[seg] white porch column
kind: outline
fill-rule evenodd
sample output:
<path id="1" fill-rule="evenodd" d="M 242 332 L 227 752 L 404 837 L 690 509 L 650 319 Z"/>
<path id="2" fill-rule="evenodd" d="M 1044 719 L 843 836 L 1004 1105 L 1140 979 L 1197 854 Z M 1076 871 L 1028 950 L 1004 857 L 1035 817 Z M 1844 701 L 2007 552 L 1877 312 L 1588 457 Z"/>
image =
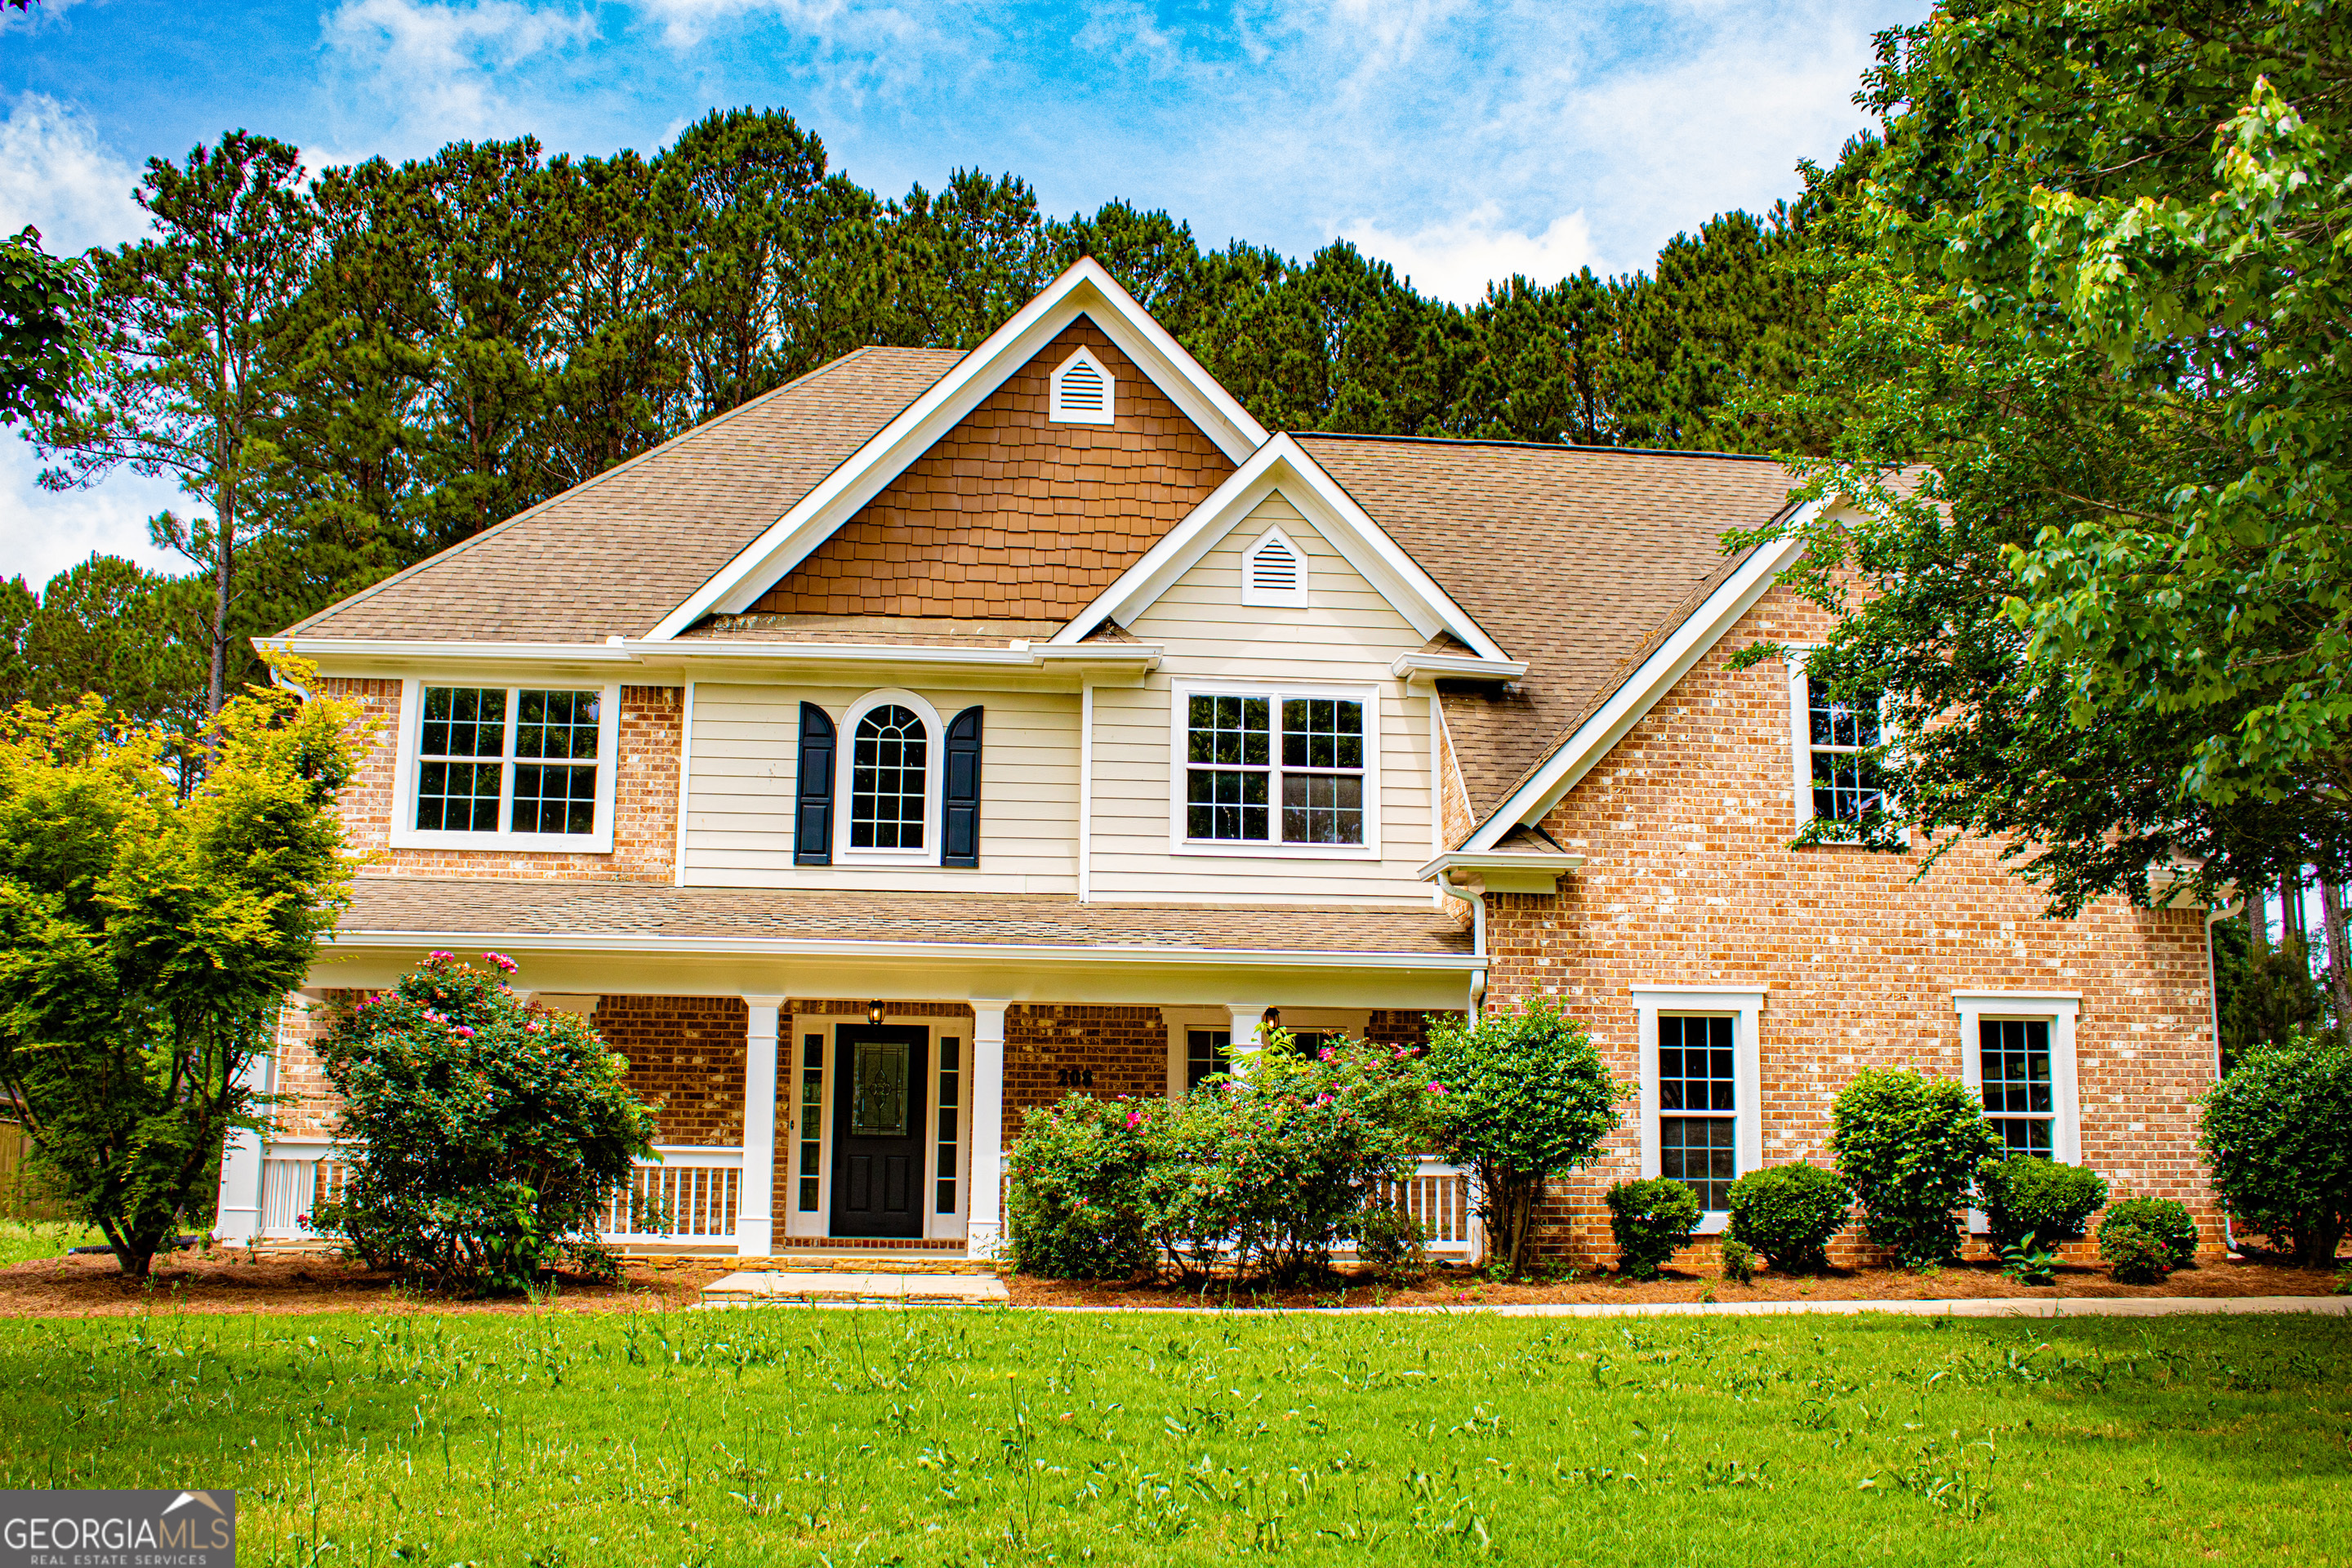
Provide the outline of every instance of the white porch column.
<path id="1" fill-rule="evenodd" d="M 734 1227 L 740 1257 L 764 1258 L 773 1254 L 773 1184 L 774 1114 L 780 1010 L 785 999 L 780 996 L 746 994 L 743 998 L 749 1009 L 744 1095 L 742 1167 Z"/>
<path id="2" fill-rule="evenodd" d="M 1266 1005 L 1229 1004 L 1230 1025 L 1229 1038 L 1229 1058 L 1233 1071 L 1238 1074 L 1244 1071 L 1265 1044 L 1262 1032 Z"/>
<path id="3" fill-rule="evenodd" d="M 1003 1160 L 1003 1100 L 1006 1001 L 971 1000 L 974 1021 L 969 1080 L 971 1121 L 969 1203 L 967 1212 L 967 1256 L 975 1258 L 993 1258 L 1000 1246 L 1003 1231 L 1001 1195 Z"/>

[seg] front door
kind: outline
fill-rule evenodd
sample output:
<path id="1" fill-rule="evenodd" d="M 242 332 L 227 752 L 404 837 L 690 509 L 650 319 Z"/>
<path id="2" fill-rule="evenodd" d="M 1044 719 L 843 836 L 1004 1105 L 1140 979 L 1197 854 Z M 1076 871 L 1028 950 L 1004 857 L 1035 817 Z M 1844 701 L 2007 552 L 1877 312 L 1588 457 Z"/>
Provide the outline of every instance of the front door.
<path id="1" fill-rule="evenodd" d="M 836 1027 L 831 1236 L 918 1237 L 921 1237 L 929 1031 L 923 1026 L 845 1025 Z"/>

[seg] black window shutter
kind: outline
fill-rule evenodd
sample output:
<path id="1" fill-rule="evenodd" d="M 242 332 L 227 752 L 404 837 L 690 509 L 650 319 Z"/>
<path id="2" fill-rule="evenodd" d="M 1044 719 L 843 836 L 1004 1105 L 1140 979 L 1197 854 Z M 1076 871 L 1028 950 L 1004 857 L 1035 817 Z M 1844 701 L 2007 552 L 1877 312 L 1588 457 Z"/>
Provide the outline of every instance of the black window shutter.
<path id="1" fill-rule="evenodd" d="M 795 819 L 794 864 L 824 866 L 831 864 L 835 745 L 835 727 L 826 713 L 816 703 L 802 702 L 797 773 L 797 808 Z"/>
<path id="2" fill-rule="evenodd" d="M 980 795 L 982 707 L 975 705 L 958 713 L 947 727 L 943 801 L 942 866 L 951 868 L 977 868 L 979 861 Z"/>

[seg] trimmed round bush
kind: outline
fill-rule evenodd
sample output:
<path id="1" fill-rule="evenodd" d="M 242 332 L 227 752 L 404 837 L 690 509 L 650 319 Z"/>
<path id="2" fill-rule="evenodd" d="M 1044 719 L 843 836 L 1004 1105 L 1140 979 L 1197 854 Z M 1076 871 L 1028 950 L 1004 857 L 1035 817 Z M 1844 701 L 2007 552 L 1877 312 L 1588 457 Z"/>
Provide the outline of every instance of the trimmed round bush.
<path id="1" fill-rule="evenodd" d="M 1834 1172 L 1801 1163 L 1753 1171 L 1737 1179 L 1728 1189 L 1728 1237 L 1764 1257 L 1776 1270 L 1788 1271 L 1826 1266 L 1826 1244 L 1848 1224 L 1853 1194 L 1847 1182 Z"/>
<path id="2" fill-rule="evenodd" d="M 1702 1218 L 1696 1193 L 1684 1183 L 1667 1177 L 1614 1183 L 1605 1197 L 1612 1215 L 1612 1230 L 1621 1254 L 1621 1268 L 1633 1279 L 1656 1279 L 1660 1266 L 1688 1243 Z"/>
<path id="3" fill-rule="evenodd" d="M 2098 1237 L 2101 1257 L 2116 1282 L 2127 1284 L 2154 1284 L 2162 1282 L 2174 1268 L 2171 1249 L 2165 1237 L 2155 1226 L 2140 1220 L 2111 1218 L 2101 1226 Z"/>
<path id="4" fill-rule="evenodd" d="M 2047 1247 L 2084 1237 L 2090 1217 L 2107 1203 L 2108 1184 L 2094 1171 L 2030 1155 L 2020 1154 L 1985 1163 L 1978 1173 L 1978 1190 L 1995 1248 L 2004 1248 L 2030 1236 Z"/>
<path id="5" fill-rule="evenodd" d="M 1150 1102 L 1119 1102 L 1071 1094 L 1056 1104 L 1026 1111 L 1021 1135 L 1007 1153 L 1009 1255 L 1018 1271 L 1046 1278 L 1085 1279 L 1128 1278 L 1152 1258 L 1143 1204 L 1149 1146 L 1145 1127 Z"/>
<path id="6" fill-rule="evenodd" d="M 2114 1266 L 2117 1254 L 2111 1250 L 2110 1237 L 2117 1237 L 2116 1247 L 2137 1247 L 2137 1240 L 2126 1242 L 2121 1239 L 2128 1233 L 2154 1237 L 2163 1247 L 2168 1270 L 2191 1266 L 2198 1243 L 2197 1226 L 2185 1205 L 2175 1200 L 2136 1197 L 2118 1201 L 2108 1208 L 2097 1230 L 2103 1260 Z"/>
<path id="7" fill-rule="evenodd" d="M 1957 1212 L 1968 1205 L 1979 1166 L 2002 1152 L 1997 1135 L 1984 1118 L 1978 1095 L 1957 1079 L 1931 1079 L 1913 1069 L 1864 1068 L 1833 1102 L 1831 1148 L 1862 1209 L 1870 1240 L 1904 1267 L 1917 1268 L 1952 1262 L 1960 1253 Z"/>
<path id="8" fill-rule="evenodd" d="M 2204 1095 L 2200 1110 L 2200 1143 L 2213 1170 L 2213 1184 L 2243 1230 L 2264 1235 L 2305 1268 L 2332 1268 L 2339 1242 L 2352 1224 L 2352 1049 L 2340 1043 L 2305 1037 L 2283 1047 L 2262 1047 L 2245 1052 L 2225 1079 Z"/>

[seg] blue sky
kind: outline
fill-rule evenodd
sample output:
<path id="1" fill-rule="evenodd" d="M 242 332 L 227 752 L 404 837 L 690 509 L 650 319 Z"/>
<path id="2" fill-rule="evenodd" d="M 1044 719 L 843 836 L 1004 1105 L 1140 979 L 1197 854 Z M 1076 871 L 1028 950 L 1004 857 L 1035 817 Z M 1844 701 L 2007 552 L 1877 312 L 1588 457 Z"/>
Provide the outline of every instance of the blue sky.
<path id="1" fill-rule="evenodd" d="M 452 138 L 536 134 L 554 151 L 653 150 L 714 105 L 782 106 L 824 138 L 836 168 L 888 196 L 965 165 L 1024 174 L 1053 213 L 1089 210 L 1116 196 L 1171 210 L 1210 245 L 1238 236 L 1303 256 L 1343 235 L 1397 265 L 1428 292 L 1468 300 L 1490 276 L 1640 268 L 1667 237 L 1721 210 L 1792 196 L 1800 157 L 1827 160 L 1864 121 L 1850 100 L 1875 29 L 1925 14 L 1924 0 L 1803 0 L 1787 5 L 1519 3 L 1516 0 L 1082 0 L 1072 4 L 823 0 L 383 0 L 196 5 L 157 0 L 43 0 L 33 16 L 0 19 L 0 226 L 37 223 L 58 248 L 118 242 L 136 235 L 141 216 L 128 194 L 142 165 L 238 126 L 297 142 L 313 166 L 371 155 L 421 155 Z M 89 491 L 47 496 L 22 442 L 0 436 L 0 574 L 45 577 L 99 547 L 161 561 L 143 547 L 143 517 L 175 501 L 167 485 L 117 477 Z"/>

